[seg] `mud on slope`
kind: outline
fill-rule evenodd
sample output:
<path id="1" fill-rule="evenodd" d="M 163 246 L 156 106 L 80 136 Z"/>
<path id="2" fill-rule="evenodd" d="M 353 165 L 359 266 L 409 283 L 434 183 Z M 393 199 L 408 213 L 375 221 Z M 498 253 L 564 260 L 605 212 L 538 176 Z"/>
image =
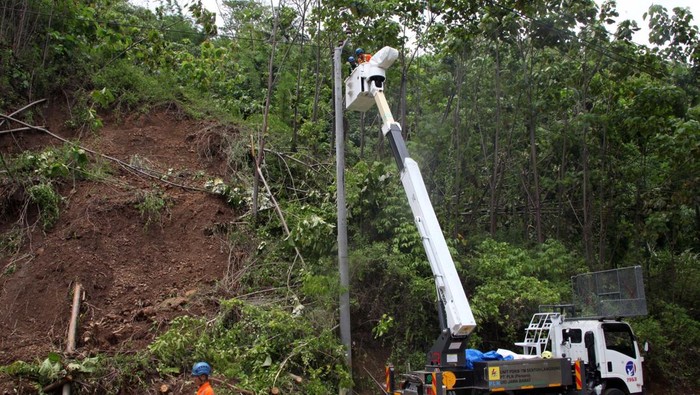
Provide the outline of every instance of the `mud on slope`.
<path id="1" fill-rule="evenodd" d="M 60 192 L 65 199 L 58 222 L 44 233 L 38 225 L 31 233 L 29 240 L 17 255 L 0 259 L 0 269 L 13 268 L 0 276 L 0 365 L 17 360 L 32 361 L 46 356 L 48 351 L 62 351 L 65 347 L 70 311 L 72 286 L 77 282 L 83 285 L 85 293 L 77 346 L 80 353 L 123 351 L 141 349 L 176 316 L 187 314 L 213 314 L 218 310 L 211 298 L 206 297 L 226 275 L 228 268 L 229 246 L 215 230 L 219 224 L 232 222 L 236 215 L 221 199 L 209 194 L 166 185 L 153 179 L 138 176 L 112 163 L 112 177 L 104 182 L 80 181 L 64 184 Z M 197 133 L 211 126 L 197 121 L 175 119 L 177 114 L 164 110 L 118 122 L 107 119 L 101 132 L 82 139 L 80 144 L 128 163 L 136 157 L 157 169 L 179 175 L 181 181 L 189 180 L 202 186 L 205 178 L 193 181 L 197 172 L 220 177 L 226 167 L 216 158 L 206 158 L 196 146 Z M 139 192 L 155 187 L 164 192 L 171 204 L 160 225 L 156 223 L 146 227 L 137 207 Z M 17 152 L 61 143 L 39 132 L 24 132 L 16 135 L 0 134 L 0 151 Z M 76 138 L 63 125 L 62 112 L 48 107 L 45 124 L 49 130 L 66 138 Z M 6 230 L 18 219 L 0 218 L 0 231 Z"/>

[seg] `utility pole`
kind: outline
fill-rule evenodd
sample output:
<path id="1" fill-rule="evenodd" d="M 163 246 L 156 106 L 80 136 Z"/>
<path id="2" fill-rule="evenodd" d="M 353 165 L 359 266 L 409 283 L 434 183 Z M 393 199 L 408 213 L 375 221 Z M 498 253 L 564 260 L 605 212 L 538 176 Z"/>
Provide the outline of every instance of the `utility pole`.
<path id="1" fill-rule="evenodd" d="M 337 231 L 338 253 L 341 293 L 339 299 L 339 308 L 341 341 L 346 348 L 346 363 L 352 375 L 351 332 L 350 319 L 349 280 L 348 254 L 347 221 L 345 186 L 345 154 L 345 144 L 343 122 L 343 90 L 341 62 L 342 51 L 347 41 L 346 37 L 334 50 L 334 87 L 335 109 L 335 119 L 336 167 L 337 205 Z M 338 390 L 340 395 L 349 393 L 349 389 L 342 388 Z"/>

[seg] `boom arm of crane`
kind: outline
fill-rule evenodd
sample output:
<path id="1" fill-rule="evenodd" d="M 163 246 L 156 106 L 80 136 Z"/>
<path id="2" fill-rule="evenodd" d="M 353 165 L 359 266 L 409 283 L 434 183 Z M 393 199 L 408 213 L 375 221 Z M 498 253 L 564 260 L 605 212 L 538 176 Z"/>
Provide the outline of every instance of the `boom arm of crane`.
<path id="1" fill-rule="evenodd" d="M 382 132 L 389 141 L 400 172 L 400 177 L 408 199 L 416 225 L 422 240 L 435 281 L 438 300 L 444 308 L 446 324 L 452 336 L 462 337 L 470 334 L 476 326 L 472 311 L 466 296 L 442 231 L 431 203 L 418 165 L 409 155 L 402 135 L 400 126 L 394 119 L 383 91 L 386 69 L 391 66 L 398 56 L 398 52 L 395 48 L 384 47 L 372 57 L 369 62 L 358 65 L 346 80 L 346 109 L 357 111 L 366 111 L 376 103 L 382 122 Z"/>

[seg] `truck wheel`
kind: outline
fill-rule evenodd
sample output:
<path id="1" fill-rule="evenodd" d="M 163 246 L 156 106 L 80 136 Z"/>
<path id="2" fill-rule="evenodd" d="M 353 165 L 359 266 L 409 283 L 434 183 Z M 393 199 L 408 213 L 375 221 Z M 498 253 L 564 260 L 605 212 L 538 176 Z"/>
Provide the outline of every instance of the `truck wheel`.
<path id="1" fill-rule="evenodd" d="M 625 395 L 625 392 L 619 389 L 615 388 L 608 388 L 604 393 L 604 395 Z"/>

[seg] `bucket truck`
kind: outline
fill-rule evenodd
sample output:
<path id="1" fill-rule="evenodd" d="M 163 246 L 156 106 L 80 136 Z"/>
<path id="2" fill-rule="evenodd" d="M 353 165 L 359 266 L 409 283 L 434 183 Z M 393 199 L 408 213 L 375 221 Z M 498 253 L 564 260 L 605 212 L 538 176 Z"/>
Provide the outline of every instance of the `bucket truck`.
<path id="1" fill-rule="evenodd" d="M 525 340 L 517 344 L 523 348 L 523 354 L 507 352 L 504 359 L 473 359 L 467 346 L 468 338 L 477 325 L 429 197 L 418 165 L 409 155 L 398 124 L 394 119 L 384 94 L 386 71 L 398 57 L 398 50 L 385 46 L 365 62 L 351 64 L 352 70 L 345 82 L 345 96 L 346 110 L 364 112 L 376 106 L 382 121 L 381 130 L 391 147 L 404 189 L 434 277 L 441 331 L 427 355 L 425 369 L 405 374 L 402 380 L 395 380 L 393 367 L 386 367 L 386 393 L 394 395 L 476 395 L 502 392 L 515 394 L 538 393 L 593 395 L 630 395 L 643 393 L 642 359 L 636 339 L 629 325 L 619 319 L 626 316 L 619 307 L 635 306 L 646 313 L 641 283 L 638 267 L 632 268 L 635 282 L 625 283 L 628 287 L 621 293 L 619 272 L 613 272 L 618 288 L 606 283 L 600 291 L 596 278 L 605 274 L 593 274 L 581 281 L 584 297 L 608 309 L 585 318 L 575 317 L 567 306 L 550 306 L 550 310 L 535 314 L 526 330 Z"/>

